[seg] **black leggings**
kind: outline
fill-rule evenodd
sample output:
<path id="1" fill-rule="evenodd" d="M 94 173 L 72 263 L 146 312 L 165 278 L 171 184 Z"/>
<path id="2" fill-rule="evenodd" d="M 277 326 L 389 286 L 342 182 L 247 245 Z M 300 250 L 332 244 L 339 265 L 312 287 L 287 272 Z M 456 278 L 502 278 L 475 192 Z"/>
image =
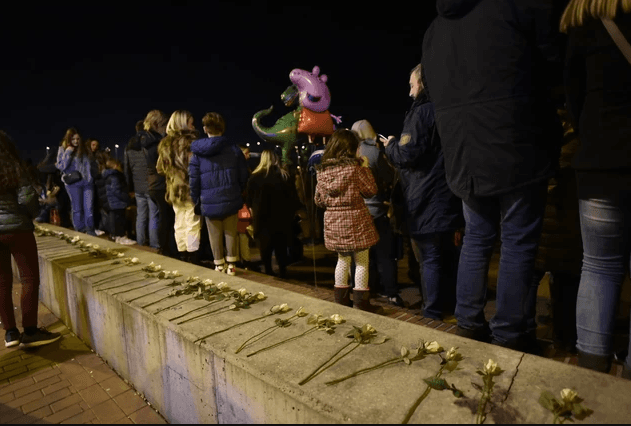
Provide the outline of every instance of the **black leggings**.
<path id="1" fill-rule="evenodd" d="M 257 237 L 259 244 L 261 257 L 266 274 L 271 275 L 273 274 L 272 263 L 272 252 L 274 252 L 279 266 L 279 275 L 283 278 L 286 274 L 286 269 L 288 264 L 287 243 L 289 237 L 286 233 L 280 232 L 271 232 L 262 230 L 260 234 Z"/>
<path id="2" fill-rule="evenodd" d="M 165 197 L 166 193 L 165 189 L 160 191 L 149 191 L 150 198 L 157 204 L 159 211 L 159 253 L 166 256 L 173 257 L 177 256 L 178 254 L 177 246 L 175 240 L 174 228 L 175 220 L 175 214 L 172 206 L 166 202 Z"/>

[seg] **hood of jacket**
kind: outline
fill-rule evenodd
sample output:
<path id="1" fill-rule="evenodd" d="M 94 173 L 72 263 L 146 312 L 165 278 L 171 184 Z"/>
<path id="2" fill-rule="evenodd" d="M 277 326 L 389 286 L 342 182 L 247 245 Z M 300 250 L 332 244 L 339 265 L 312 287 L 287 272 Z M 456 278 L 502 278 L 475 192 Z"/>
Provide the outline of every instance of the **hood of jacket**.
<path id="1" fill-rule="evenodd" d="M 128 150 L 141 151 L 142 147 L 140 143 L 140 133 L 138 133 L 132 137 L 128 142 L 127 147 Z"/>
<path id="2" fill-rule="evenodd" d="M 207 157 L 215 155 L 221 152 L 224 148 L 230 144 L 229 139 L 221 135 L 216 137 L 204 138 L 196 140 L 192 143 L 191 148 L 191 152 L 199 156 Z"/>
<path id="3" fill-rule="evenodd" d="M 472 10 L 481 0 L 436 0 L 436 7 L 438 14 L 442 17 L 449 19 L 460 18 L 464 16 Z"/>

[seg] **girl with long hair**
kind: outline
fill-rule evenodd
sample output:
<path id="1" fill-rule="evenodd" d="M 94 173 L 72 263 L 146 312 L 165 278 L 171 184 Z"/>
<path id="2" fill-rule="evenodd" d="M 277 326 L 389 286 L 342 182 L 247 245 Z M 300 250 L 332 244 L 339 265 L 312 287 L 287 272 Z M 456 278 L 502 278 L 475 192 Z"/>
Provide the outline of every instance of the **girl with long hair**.
<path id="1" fill-rule="evenodd" d="M 279 274 L 280 278 L 285 278 L 288 261 L 288 246 L 292 243 L 294 216 L 300 205 L 297 192 L 289 173 L 281 164 L 280 158 L 277 153 L 271 150 L 264 150 L 261 154 L 260 162 L 248 181 L 246 192 L 246 203 L 252 211 L 254 237 L 258 241 L 265 274 L 274 275 L 272 267 L 272 254 L 274 251 L 279 268 Z"/>
<path id="2" fill-rule="evenodd" d="M 5 347 L 13 347 L 19 345 L 26 347 L 39 346 L 53 342 L 60 338 L 60 334 L 37 328 L 37 320 L 39 285 L 40 281 L 37 248 L 33 232 L 34 228 L 33 220 L 39 209 L 38 195 L 20 158 L 13 142 L 7 134 L 0 130 L 0 316 L 5 332 Z M 13 278 L 11 260 L 12 254 L 17 265 L 22 286 L 21 302 L 23 334 L 19 330 L 16 323 L 12 298 L 12 290 Z"/>
<path id="3" fill-rule="evenodd" d="M 324 230 L 325 248 L 338 253 L 338 260 L 335 272 L 335 302 L 351 307 L 348 279 L 353 256 L 356 264 L 352 306 L 359 309 L 374 312 L 380 308 L 370 305 L 368 284 L 369 272 L 369 248 L 376 244 L 379 238 L 371 215 L 363 199 L 376 195 L 377 187 L 366 157 L 358 158 L 359 141 L 355 133 L 347 129 L 337 129 L 326 146 L 320 165 L 316 167 L 318 181 L 314 198 L 317 205 L 326 209 L 324 216 Z"/>
<path id="4" fill-rule="evenodd" d="M 565 70 L 565 83 L 567 108 L 581 144 L 571 162 L 576 174 L 581 232 L 583 243 L 583 262 L 576 306 L 578 365 L 603 372 L 610 372 L 614 352 L 622 350 L 614 347 L 614 335 L 615 319 L 626 268 L 631 261 L 631 103 L 631 59 L 626 58 L 610 33 L 618 31 L 627 42 L 631 41 L 631 0 L 571 0 L 561 18 L 560 29 L 568 34 Z M 631 345 L 621 375 L 631 380 Z"/>
<path id="5" fill-rule="evenodd" d="M 70 198 L 72 211 L 72 220 L 73 226 L 76 231 L 83 232 L 95 236 L 93 211 L 94 207 L 94 181 L 92 173 L 91 160 L 89 153 L 84 144 L 78 131 L 74 128 L 69 128 L 61 142 L 59 148 L 56 166 L 63 174 L 70 174 L 77 171 L 80 175 L 80 179 L 72 183 L 64 183 Z"/>
<path id="6" fill-rule="evenodd" d="M 172 114 L 167 124 L 167 135 L 160 143 L 158 147 L 159 156 L 156 166 L 157 173 L 166 176 L 166 191 L 165 200 L 172 206 L 175 216 L 174 226 L 175 238 L 181 260 L 198 263 L 198 251 L 200 243 L 201 219 L 199 215 L 195 214 L 195 207 L 190 197 L 189 174 L 189 162 L 191 154 L 191 143 L 199 137 L 193 123 L 194 119 L 191 113 L 187 111 L 179 110 Z"/>

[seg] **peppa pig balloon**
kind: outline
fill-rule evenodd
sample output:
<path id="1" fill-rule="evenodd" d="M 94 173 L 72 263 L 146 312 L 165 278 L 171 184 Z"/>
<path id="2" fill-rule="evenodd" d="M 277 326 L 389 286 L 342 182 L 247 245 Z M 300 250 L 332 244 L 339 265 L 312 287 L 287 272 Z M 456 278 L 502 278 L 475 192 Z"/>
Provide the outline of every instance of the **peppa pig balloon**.
<path id="1" fill-rule="evenodd" d="M 292 82 L 297 88 L 300 93 L 300 102 L 302 106 L 316 112 L 324 112 L 330 107 L 330 93 L 326 84 L 328 77 L 324 74 L 320 76 L 320 70 L 318 66 L 315 66 L 312 72 L 300 69 L 295 69 L 291 71 L 289 77 Z"/>

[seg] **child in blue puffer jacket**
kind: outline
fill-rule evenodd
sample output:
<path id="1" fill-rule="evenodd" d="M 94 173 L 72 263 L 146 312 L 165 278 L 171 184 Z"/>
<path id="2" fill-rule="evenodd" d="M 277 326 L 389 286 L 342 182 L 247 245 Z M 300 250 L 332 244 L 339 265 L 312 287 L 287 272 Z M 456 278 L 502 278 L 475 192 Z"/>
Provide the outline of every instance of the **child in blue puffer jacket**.
<path id="1" fill-rule="evenodd" d="M 128 191 L 125 177 L 123 171 L 122 164 L 117 160 L 113 158 L 109 158 L 106 163 L 106 170 L 103 171 L 102 175 L 105 180 L 107 199 L 110 209 L 109 215 L 111 239 L 120 244 L 129 245 L 137 244 L 135 241 L 130 239 L 125 236 L 125 225 L 126 221 L 125 212 L 130 203 L 130 197 Z"/>

